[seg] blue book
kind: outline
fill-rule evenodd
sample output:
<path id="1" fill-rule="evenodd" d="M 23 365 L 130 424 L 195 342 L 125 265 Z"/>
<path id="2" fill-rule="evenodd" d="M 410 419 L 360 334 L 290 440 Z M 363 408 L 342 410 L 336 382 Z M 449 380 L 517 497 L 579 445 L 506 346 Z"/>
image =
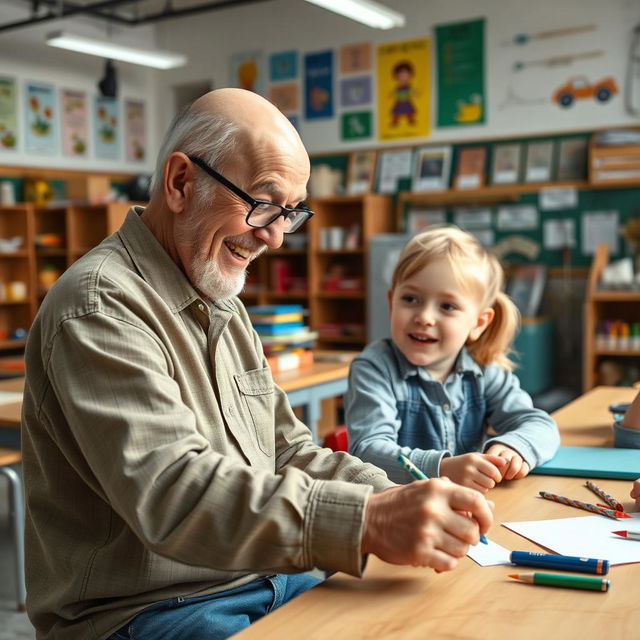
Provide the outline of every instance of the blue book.
<path id="1" fill-rule="evenodd" d="M 290 304 L 288 305 L 284 304 L 282 305 L 261 305 L 247 306 L 246 309 L 249 314 L 254 315 L 260 314 L 271 315 L 285 313 L 303 312 L 304 309 L 302 305 L 294 304 Z"/>
<path id="2" fill-rule="evenodd" d="M 254 329 L 261 335 L 263 334 L 268 335 L 279 335 L 293 333 L 305 327 L 304 322 L 289 322 L 287 323 L 268 323 L 264 324 L 258 323 L 253 324 Z"/>
<path id="3" fill-rule="evenodd" d="M 530 473 L 546 475 L 571 476 L 633 480 L 640 478 L 640 451 L 636 449 L 608 448 L 596 447 L 580 447 L 562 446 L 551 460 L 533 469 Z"/>

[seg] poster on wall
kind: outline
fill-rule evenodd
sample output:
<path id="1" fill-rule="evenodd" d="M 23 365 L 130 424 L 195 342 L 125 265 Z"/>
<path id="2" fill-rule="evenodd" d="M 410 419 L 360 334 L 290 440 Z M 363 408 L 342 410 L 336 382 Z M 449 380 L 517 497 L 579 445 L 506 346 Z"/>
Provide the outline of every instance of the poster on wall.
<path id="1" fill-rule="evenodd" d="M 230 86 L 249 90 L 264 96 L 264 85 L 263 54 L 261 51 L 246 51 L 233 54 L 230 57 Z"/>
<path id="2" fill-rule="evenodd" d="M 120 141 L 118 113 L 118 104 L 117 99 L 97 96 L 95 98 L 93 123 L 94 121 L 94 140 L 95 154 L 97 158 L 116 160 L 119 158 L 119 151 Z"/>
<path id="3" fill-rule="evenodd" d="M 55 93 L 54 86 L 50 84 L 31 82 L 27 81 L 25 85 L 25 112 L 26 134 L 25 138 L 26 152 L 32 154 L 55 154 L 57 150 L 57 119 Z"/>
<path id="4" fill-rule="evenodd" d="M 349 107 L 367 105 L 371 103 L 372 95 L 372 80 L 371 76 L 358 76 L 345 78 L 340 81 L 340 101 L 342 107 Z"/>
<path id="5" fill-rule="evenodd" d="M 6 76 L 0 76 L 0 150 L 15 150 L 17 147 L 17 99 L 16 82 L 15 78 Z"/>
<path id="6" fill-rule="evenodd" d="M 134 162 L 143 162 L 146 157 L 146 131 L 145 102 L 137 100 L 126 100 L 124 104 L 125 122 L 125 132 L 126 160 Z"/>
<path id="7" fill-rule="evenodd" d="M 437 124 L 440 127 L 484 124 L 485 120 L 484 39 L 484 18 L 472 21 L 460 22 L 436 26 L 438 102 L 437 107 Z"/>
<path id="8" fill-rule="evenodd" d="M 298 83 L 286 83 L 284 84 L 279 84 L 271 85 L 269 89 L 269 101 L 284 113 L 286 113 L 298 110 Z"/>
<path id="9" fill-rule="evenodd" d="M 333 50 L 324 51 L 305 55 L 304 63 L 305 83 L 304 93 L 305 97 L 305 117 L 309 119 L 330 118 L 334 115 L 333 102 Z"/>
<path id="10" fill-rule="evenodd" d="M 87 98 L 87 92 L 67 89 L 61 89 L 62 131 L 62 142 L 63 154 L 80 157 L 87 157 L 88 127 Z"/>
<path id="11" fill-rule="evenodd" d="M 364 111 L 360 112 L 352 112 L 341 114 L 341 136 L 343 140 L 347 140 L 366 139 L 371 137 L 372 133 L 372 113 L 369 111 Z"/>
<path id="12" fill-rule="evenodd" d="M 345 45 L 341 47 L 339 51 L 340 66 L 340 70 L 342 74 L 359 73 L 372 70 L 372 44 L 368 43 L 360 43 Z"/>
<path id="13" fill-rule="evenodd" d="M 272 54 L 269 59 L 270 81 L 275 82 L 294 79 L 298 77 L 297 60 L 297 51 L 288 51 Z"/>
<path id="14" fill-rule="evenodd" d="M 381 140 L 389 140 L 401 138 L 424 137 L 429 134 L 430 106 L 430 55 L 429 40 L 425 38 L 379 45 L 377 50 L 378 94 L 378 135 Z"/>

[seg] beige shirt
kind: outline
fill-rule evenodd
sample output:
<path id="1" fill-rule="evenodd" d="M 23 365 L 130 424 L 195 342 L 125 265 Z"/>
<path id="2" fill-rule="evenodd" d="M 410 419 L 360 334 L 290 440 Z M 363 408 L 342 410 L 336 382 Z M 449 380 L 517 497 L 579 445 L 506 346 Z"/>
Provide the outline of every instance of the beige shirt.
<path id="1" fill-rule="evenodd" d="M 27 377 L 24 396 L 22 441 L 27 504 L 26 543 L 27 607 L 39 637 L 74 640 L 106 638 L 148 604 L 173 597 L 201 595 L 239 586 L 261 574 L 304 571 L 316 567 L 359 575 L 363 567 L 360 545 L 364 506 L 369 493 L 392 486 L 383 472 L 344 453 L 334 453 L 313 443 L 308 428 L 294 417 L 285 393 L 274 384 L 256 335 L 240 300 L 204 301 L 132 209 L 120 230 L 68 269 L 46 296 L 31 330 L 26 351 Z"/>

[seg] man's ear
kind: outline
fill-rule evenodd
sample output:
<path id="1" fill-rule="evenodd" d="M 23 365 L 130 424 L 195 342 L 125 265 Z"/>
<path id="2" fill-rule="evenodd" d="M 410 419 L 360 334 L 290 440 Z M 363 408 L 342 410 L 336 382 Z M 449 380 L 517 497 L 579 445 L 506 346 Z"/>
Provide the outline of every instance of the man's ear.
<path id="1" fill-rule="evenodd" d="M 492 308 L 486 308 L 479 313 L 476 324 L 471 330 L 468 337 L 467 342 L 473 342 L 478 339 L 495 318 L 495 310 Z"/>
<path id="2" fill-rule="evenodd" d="M 179 213 L 185 210 L 186 204 L 192 193 L 193 183 L 193 174 L 195 168 L 185 154 L 180 152 L 173 152 L 167 159 L 164 166 L 163 181 L 164 194 L 168 208 L 175 213 Z"/>

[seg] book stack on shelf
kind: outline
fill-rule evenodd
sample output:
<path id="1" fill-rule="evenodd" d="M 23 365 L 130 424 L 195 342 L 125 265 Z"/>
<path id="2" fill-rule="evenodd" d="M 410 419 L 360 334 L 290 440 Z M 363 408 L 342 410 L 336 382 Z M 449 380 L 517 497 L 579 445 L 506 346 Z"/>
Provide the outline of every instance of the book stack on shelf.
<path id="1" fill-rule="evenodd" d="M 319 333 L 310 330 L 304 321 L 306 311 L 301 305 L 294 304 L 290 305 L 261 305 L 246 307 L 254 328 L 259 336 L 266 356 L 273 373 L 309 366 L 313 363 L 313 355 L 312 348 Z"/>

